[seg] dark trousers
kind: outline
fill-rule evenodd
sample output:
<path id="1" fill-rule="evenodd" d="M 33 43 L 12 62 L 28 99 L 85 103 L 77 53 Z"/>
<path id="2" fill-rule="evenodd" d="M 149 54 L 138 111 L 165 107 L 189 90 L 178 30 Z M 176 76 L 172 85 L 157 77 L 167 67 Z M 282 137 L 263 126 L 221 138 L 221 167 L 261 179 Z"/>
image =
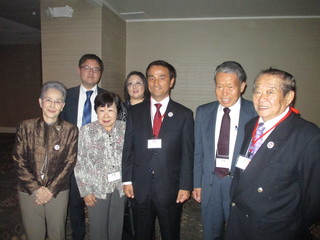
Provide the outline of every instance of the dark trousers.
<path id="1" fill-rule="evenodd" d="M 70 216 L 70 220 L 72 231 L 72 239 L 75 240 L 83 240 L 85 236 L 86 231 L 85 214 L 85 204 L 83 198 L 81 198 L 77 184 L 75 178 L 74 173 L 72 173 L 71 178 L 70 192 L 69 199 Z"/>
<path id="2" fill-rule="evenodd" d="M 159 202 L 150 194 L 146 200 L 142 204 L 135 201 L 134 206 L 134 214 L 136 237 L 137 240 L 153 240 L 154 236 L 155 219 L 158 218 L 159 226 L 160 224 L 161 238 L 163 240 L 180 240 L 180 227 L 182 208 L 182 204 L 178 203 L 174 201 L 168 205 L 163 205 Z"/>

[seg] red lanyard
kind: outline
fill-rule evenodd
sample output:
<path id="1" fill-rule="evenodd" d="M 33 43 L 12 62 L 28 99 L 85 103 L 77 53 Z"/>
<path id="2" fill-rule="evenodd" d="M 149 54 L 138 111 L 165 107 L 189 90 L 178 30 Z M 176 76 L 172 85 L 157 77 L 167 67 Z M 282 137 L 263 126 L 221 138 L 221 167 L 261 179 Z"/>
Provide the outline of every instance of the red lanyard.
<path id="1" fill-rule="evenodd" d="M 258 127 L 259 119 L 258 120 L 256 124 L 255 128 L 252 134 L 252 146 L 260 139 L 268 133 L 282 122 L 290 115 L 292 111 L 297 112 L 295 111 L 293 111 L 297 109 L 295 109 L 293 110 L 290 106 L 290 109 L 288 113 L 281 119 L 272 127 L 258 138 L 256 139 L 254 139 Z"/>

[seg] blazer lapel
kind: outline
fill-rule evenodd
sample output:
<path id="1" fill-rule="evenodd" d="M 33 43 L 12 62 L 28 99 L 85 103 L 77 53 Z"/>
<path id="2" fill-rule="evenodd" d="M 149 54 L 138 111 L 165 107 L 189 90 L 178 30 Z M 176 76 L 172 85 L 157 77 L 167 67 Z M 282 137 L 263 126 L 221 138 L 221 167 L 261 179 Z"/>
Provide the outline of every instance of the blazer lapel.
<path id="1" fill-rule="evenodd" d="M 147 133 L 147 139 L 152 139 L 153 137 L 152 125 L 151 120 L 151 114 L 150 105 L 150 101 L 148 102 L 146 102 L 142 109 L 142 116 L 141 116 L 143 120 L 142 119 L 141 123 L 145 123 L 147 124 L 143 124 L 144 131 L 143 131 L 146 135 Z"/>
<path id="2" fill-rule="evenodd" d="M 247 167 L 245 171 L 240 174 L 238 185 L 235 195 L 240 192 L 245 191 L 246 188 L 257 180 L 261 174 L 261 173 L 268 165 L 273 157 L 275 152 L 280 148 L 282 143 L 286 141 L 287 134 L 290 130 L 285 122 L 288 120 L 286 120 L 275 128 L 261 146 Z M 247 146 L 249 145 L 249 141 L 247 141 Z"/>
<path id="3" fill-rule="evenodd" d="M 238 131 L 234 149 L 233 154 L 231 173 L 233 174 L 233 173 L 235 169 L 235 164 L 238 158 L 244 137 L 244 127 L 243 128 L 241 131 L 239 129 Z M 249 112 L 248 106 L 242 98 L 241 99 L 240 113 L 238 126 L 243 126 L 252 118 L 250 113 Z"/>
<path id="4" fill-rule="evenodd" d="M 205 132 L 204 134 L 206 142 L 205 144 L 209 147 L 205 148 L 207 152 L 208 151 L 209 151 L 208 156 L 213 156 L 213 160 L 212 165 L 213 167 L 215 156 L 215 134 L 216 118 L 219 104 L 216 102 L 215 102 L 210 110 L 205 113 L 206 114 L 202 124 L 204 124 L 204 128 Z"/>
<path id="5" fill-rule="evenodd" d="M 175 117 L 175 111 L 174 104 L 173 104 L 171 99 L 170 99 L 165 113 L 164 114 L 163 121 L 160 130 L 159 135 L 159 139 L 164 138 L 169 131 L 170 133 L 170 128 L 174 122 L 177 117 L 176 115 Z M 149 107 L 149 111 L 150 113 L 150 109 Z M 151 130 L 152 132 L 152 129 Z"/>

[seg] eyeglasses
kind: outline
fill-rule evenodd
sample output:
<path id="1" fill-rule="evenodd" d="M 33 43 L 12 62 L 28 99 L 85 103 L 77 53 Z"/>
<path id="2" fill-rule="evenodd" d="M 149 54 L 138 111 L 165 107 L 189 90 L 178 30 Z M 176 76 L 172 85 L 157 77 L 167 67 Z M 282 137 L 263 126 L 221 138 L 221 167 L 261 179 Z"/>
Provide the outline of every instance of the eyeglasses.
<path id="1" fill-rule="evenodd" d="M 133 88 L 134 86 L 139 87 L 141 87 L 143 84 L 144 83 L 139 81 L 137 82 L 128 82 L 127 85 L 128 88 Z"/>
<path id="2" fill-rule="evenodd" d="M 59 105 L 59 106 L 63 104 L 63 101 L 60 99 L 52 100 L 51 98 L 47 97 L 46 98 L 42 98 L 42 100 L 44 103 L 49 105 L 50 103 L 50 105 L 54 104 L 55 105 Z"/>
<path id="3" fill-rule="evenodd" d="M 93 68 L 87 65 L 82 66 L 80 68 L 84 70 L 82 71 L 89 72 L 92 70 L 94 73 L 100 73 L 101 71 L 101 69 L 97 67 L 93 67 Z"/>

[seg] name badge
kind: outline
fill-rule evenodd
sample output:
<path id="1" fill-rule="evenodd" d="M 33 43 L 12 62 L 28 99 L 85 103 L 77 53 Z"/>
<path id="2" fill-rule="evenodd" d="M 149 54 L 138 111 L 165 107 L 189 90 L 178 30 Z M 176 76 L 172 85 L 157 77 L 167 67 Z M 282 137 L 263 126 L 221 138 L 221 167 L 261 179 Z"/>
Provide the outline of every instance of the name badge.
<path id="1" fill-rule="evenodd" d="M 108 174 L 108 182 L 112 182 L 118 180 L 120 180 L 121 179 L 120 172 L 116 172 L 114 173 Z"/>
<path id="2" fill-rule="evenodd" d="M 239 169 L 245 170 L 249 163 L 250 163 L 251 159 L 243 156 L 239 155 L 236 165 L 236 167 L 241 168 Z"/>
<path id="3" fill-rule="evenodd" d="M 149 139 L 148 142 L 148 149 L 153 149 L 158 148 L 156 149 L 162 148 L 162 140 L 160 139 Z"/>
<path id="4" fill-rule="evenodd" d="M 223 168 L 227 168 L 229 169 L 231 165 L 231 159 L 227 158 L 221 158 L 217 157 L 216 160 L 216 167 Z"/>

